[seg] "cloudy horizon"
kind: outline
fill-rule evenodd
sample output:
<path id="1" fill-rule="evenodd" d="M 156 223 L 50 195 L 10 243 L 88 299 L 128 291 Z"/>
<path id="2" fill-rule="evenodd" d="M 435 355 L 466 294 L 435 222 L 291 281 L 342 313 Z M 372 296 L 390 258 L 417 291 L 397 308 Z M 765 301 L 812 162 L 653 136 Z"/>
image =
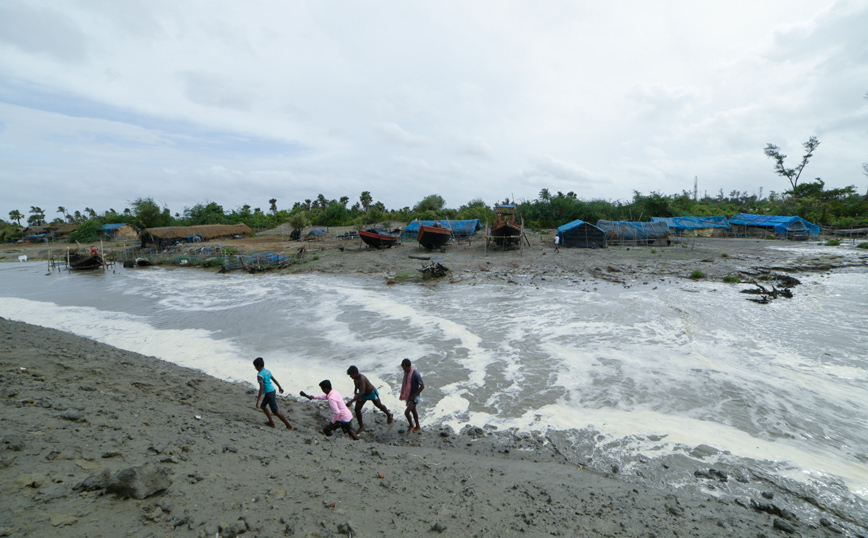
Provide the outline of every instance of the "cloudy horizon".
<path id="1" fill-rule="evenodd" d="M 692 193 L 696 177 L 700 194 L 782 192 L 791 187 L 762 152 L 767 143 L 777 144 L 793 167 L 803 156 L 802 144 L 815 134 L 821 142 L 800 181 L 821 178 L 829 189 L 854 185 L 861 195 L 868 190 L 862 166 L 868 153 L 868 0 L 746 2 L 628 1 L 609 4 L 510 1 L 416 3 L 226 2 L 6 0 L 0 8 L 0 218 L 38 206 L 53 220 L 57 207 L 121 211 L 135 198 L 152 198 L 176 214 L 198 203 L 216 202 L 229 211 L 247 204 L 267 210 L 272 197 L 283 210 L 304 199 L 349 197 L 352 205 L 365 190 L 391 210 L 414 205 L 429 194 L 439 194 L 454 209 L 472 200 L 536 200 L 541 189 L 575 193 L 582 199 L 628 200 L 638 193 Z"/>

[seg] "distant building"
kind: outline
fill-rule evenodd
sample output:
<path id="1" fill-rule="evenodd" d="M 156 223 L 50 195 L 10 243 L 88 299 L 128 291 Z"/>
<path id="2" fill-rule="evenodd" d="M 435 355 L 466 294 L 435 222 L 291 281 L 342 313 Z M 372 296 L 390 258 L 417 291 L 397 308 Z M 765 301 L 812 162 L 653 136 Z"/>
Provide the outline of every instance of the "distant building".
<path id="1" fill-rule="evenodd" d="M 820 227 L 797 216 L 785 216 L 759 215 L 740 213 L 728 219 L 730 224 L 737 235 L 757 235 L 776 234 L 780 239 L 803 240 L 820 234 Z"/>
<path id="2" fill-rule="evenodd" d="M 125 223 L 119 223 L 117 224 L 106 224 L 100 227 L 100 231 L 107 237 L 114 240 L 134 239 L 138 237 L 139 230 L 133 225 Z"/>
<path id="3" fill-rule="evenodd" d="M 142 247 L 151 244 L 162 247 L 170 246 L 182 242 L 194 243 L 219 239 L 239 238 L 252 236 L 254 232 L 244 223 L 233 225 L 204 225 L 180 227 L 168 227 L 146 228 L 141 235 Z"/>

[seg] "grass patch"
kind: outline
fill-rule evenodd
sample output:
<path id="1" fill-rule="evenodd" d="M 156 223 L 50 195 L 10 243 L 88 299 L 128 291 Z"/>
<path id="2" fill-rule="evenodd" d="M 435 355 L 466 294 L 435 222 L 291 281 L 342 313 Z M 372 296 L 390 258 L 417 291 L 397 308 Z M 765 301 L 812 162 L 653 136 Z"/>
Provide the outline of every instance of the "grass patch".
<path id="1" fill-rule="evenodd" d="M 741 283 L 741 282 L 740 278 L 733 276 L 728 275 L 723 277 L 723 282 L 728 283 Z"/>
<path id="2" fill-rule="evenodd" d="M 863 242 L 856 245 L 856 248 L 864 249 L 868 249 L 868 242 Z"/>
<path id="3" fill-rule="evenodd" d="M 841 245 L 842 240 L 839 238 L 834 238 L 829 240 L 824 243 L 825 246 L 837 246 Z"/>
<path id="4" fill-rule="evenodd" d="M 723 253 L 722 252 L 721 257 L 725 258 L 729 256 L 727 253 Z"/>
<path id="5" fill-rule="evenodd" d="M 386 282 L 388 285 L 392 285 L 402 283 L 416 283 L 422 281 L 422 273 L 418 271 L 407 271 L 403 272 L 400 272 L 390 277 L 387 277 Z"/>
<path id="6" fill-rule="evenodd" d="M 657 250 L 652 248 L 651 251 L 652 254 L 656 254 L 657 252 Z"/>
<path id="7" fill-rule="evenodd" d="M 313 258 L 314 262 L 315 261 L 319 260 L 319 255 L 314 255 Z"/>
<path id="8" fill-rule="evenodd" d="M 705 278 L 706 276 L 704 272 L 700 270 L 695 270 L 691 273 L 690 278 L 694 279 L 698 279 Z"/>

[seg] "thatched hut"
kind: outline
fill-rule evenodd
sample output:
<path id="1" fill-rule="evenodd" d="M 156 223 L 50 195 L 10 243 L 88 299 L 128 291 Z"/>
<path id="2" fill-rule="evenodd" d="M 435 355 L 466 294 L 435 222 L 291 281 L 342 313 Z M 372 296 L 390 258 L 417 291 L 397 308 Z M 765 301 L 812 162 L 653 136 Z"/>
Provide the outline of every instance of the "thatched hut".
<path id="1" fill-rule="evenodd" d="M 252 236 L 254 232 L 244 223 L 233 225 L 203 225 L 179 227 L 168 227 L 146 228 L 141 235 L 142 247 L 152 244 L 162 247 L 170 246 L 182 242 L 194 243 L 218 239 L 239 238 Z"/>
<path id="2" fill-rule="evenodd" d="M 133 225 L 125 223 L 116 223 L 114 224 L 106 224 L 101 226 L 100 229 L 101 233 L 107 237 L 114 240 L 127 240 L 136 238 L 138 235 L 138 229 Z"/>

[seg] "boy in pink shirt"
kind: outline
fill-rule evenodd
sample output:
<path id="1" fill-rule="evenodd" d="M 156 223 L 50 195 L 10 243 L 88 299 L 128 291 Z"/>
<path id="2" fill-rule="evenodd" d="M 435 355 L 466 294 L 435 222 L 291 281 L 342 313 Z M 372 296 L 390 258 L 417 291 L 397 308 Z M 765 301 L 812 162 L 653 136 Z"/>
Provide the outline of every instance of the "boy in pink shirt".
<path id="1" fill-rule="evenodd" d="M 324 394 L 317 396 L 311 396 L 302 391 L 300 394 L 310 400 L 314 399 L 327 400 L 332 411 L 333 415 L 331 423 L 323 428 L 323 433 L 327 436 L 331 436 L 333 431 L 340 428 L 352 438 L 359 441 L 359 436 L 351 429 L 352 414 L 346 406 L 340 393 L 335 389 L 333 389 L 329 380 L 324 380 L 319 385 Z"/>

